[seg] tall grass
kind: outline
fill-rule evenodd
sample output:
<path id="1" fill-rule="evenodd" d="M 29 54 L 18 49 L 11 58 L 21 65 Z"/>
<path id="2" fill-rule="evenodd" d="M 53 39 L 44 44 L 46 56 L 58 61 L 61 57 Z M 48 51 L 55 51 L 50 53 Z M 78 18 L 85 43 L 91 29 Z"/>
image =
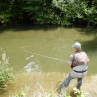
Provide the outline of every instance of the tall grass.
<path id="1" fill-rule="evenodd" d="M 9 95 L 14 95 L 10 97 L 21 97 L 21 96 L 17 96 L 18 95 L 22 95 L 22 96 L 23 97 L 59 97 L 59 96 L 60 91 L 58 94 L 57 90 L 57 87 L 60 86 L 56 84 L 59 83 L 56 81 L 61 80 L 63 79 L 60 79 L 64 76 L 65 78 L 64 72 L 63 74 L 61 73 L 42 73 L 37 72 L 33 72 L 29 73 L 21 73 L 21 75 L 19 74 L 17 79 L 15 79 L 16 83 L 14 84 L 18 84 L 18 86 L 13 88 L 14 89 L 15 89 L 17 90 L 13 92 L 12 90 L 12 94 Z M 77 84 L 77 80 L 72 80 L 70 84 L 71 85 L 67 87 L 66 92 L 67 90 L 66 94 L 64 91 L 63 95 L 65 95 L 65 97 L 91 97 L 93 96 L 88 96 L 92 93 L 87 90 L 85 89 L 88 87 L 85 87 L 85 82 L 81 88 L 81 90 L 77 89 L 78 88 L 74 88 L 76 85 Z M 88 95 L 86 94 L 87 91 L 90 94 Z M 18 89 L 23 88 L 22 91 Z M 96 97 L 95 94 L 93 97 Z M 83 80 L 86 81 L 87 84 L 87 80 Z M 73 91 L 73 88 L 75 89 Z M 57 74 L 57 78 L 56 76 Z M 20 81 L 19 79 L 20 79 L 21 79 Z M 18 79 L 19 81 L 18 83 Z"/>
<path id="2" fill-rule="evenodd" d="M 9 81 L 13 81 L 14 79 L 13 72 L 12 74 L 12 69 L 9 63 L 9 58 L 6 57 L 6 55 L 5 51 L 3 52 L 1 52 L 1 56 L 0 67 L 0 89 L 2 86 L 6 86 L 6 85 Z"/>
<path id="3" fill-rule="evenodd" d="M 40 90 L 41 91 L 37 90 L 32 94 L 33 95 L 28 96 L 26 90 L 27 88 L 26 86 L 26 89 L 21 89 L 21 90 L 17 92 L 13 95 L 10 97 L 72 97 L 74 96 L 67 95 L 66 91 L 64 91 L 62 95 L 59 94 L 54 90 L 52 88 L 46 91 L 44 91 L 43 87 L 40 85 L 39 84 Z M 76 97 L 90 97 L 89 94 L 81 89 L 77 89 L 76 87 L 73 88 L 75 96 Z"/>

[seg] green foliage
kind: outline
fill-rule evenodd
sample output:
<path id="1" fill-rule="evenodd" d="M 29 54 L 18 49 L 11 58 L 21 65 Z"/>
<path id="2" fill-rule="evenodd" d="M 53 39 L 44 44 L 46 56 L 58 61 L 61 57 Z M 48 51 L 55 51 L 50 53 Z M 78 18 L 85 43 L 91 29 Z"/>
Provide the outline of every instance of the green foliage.
<path id="1" fill-rule="evenodd" d="M 97 22 L 97 18 L 95 14 L 97 14 L 96 6 L 92 5 L 91 7 L 88 7 L 88 2 L 84 0 L 64 0 L 66 1 L 62 0 L 53 0 L 53 5 L 60 9 L 64 14 L 64 17 L 63 22 L 65 20 L 71 23 L 77 22 L 76 21 L 80 23 L 80 24 L 83 23 L 84 20 L 87 24 L 96 24 Z M 65 24 L 67 23 L 62 23 Z"/>
<path id="2" fill-rule="evenodd" d="M 9 0 L 5 1 L 1 0 L 0 3 L 0 22 L 3 23 L 14 23 L 12 22 L 17 23 L 19 23 L 22 19 L 23 21 L 23 13 L 22 10 L 23 12 L 22 7 L 24 3 L 23 4 L 24 1 L 17 0 L 19 1 L 13 0 Z"/>
<path id="3" fill-rule="evenodd" d="M 75 87 L 73 90 L 74 90 L 74 94 L 75 93 L 77 97 L 87 97 L 88 95 L 88 93 L 87 93 L 82 90 L 80 90 Z"/>
<path id="4" fill-rule="evenodd" d="M 65 97 L 72 97 L 68 95 L 66 95 L 68 94 L 64 91 L 62 96 Z"/>
<path id="5" fill-rule="evenodd" d="M 1 2 L 0 3 L 0 22 L 3 23 L 9 22 L 10 12 L 9 14 L 10 11 L 9 6 L 9 2 L 5 2 L 3 1 Z M 8 4 L 8 5 L 7 6 L 7 4 Z"/>
<path id="6" fill-rule="evenodd" d="M 93 1 L 85 0 L 6 0 L 1 0 L 0 3 L 0 22 L 3 23 L 16 23 L 31 22 L 33 24 L 47 24 L 64 25 L 80 24 L 93 25 L 93 26 L 97 25 L 97 5 L 97 0 L 91 0 Z"/>
<path id="7" fill-rule="evenodd" d="M 26 5 L 24 8 L 27 13 L 28 13 L 28 17 L 29 15 L 31 22 L 32 20 L 34 24 L 59 24 L 59 21 L 55 21 L 59 19 L 59 17 L 52 8 L 51 5 L 51 0 L 36 0 L 30 1 L 32 0 L 26 0 L 27 7 Z"/>
<path id="8" fill-rule="evenodd" d="M 11 68 L 9 63 L 7 62 L 9 61 L 7 57 L 6 59 L 6 53 L 4 53 L 6 52 L 2 53 L 2 60 L 0 62 L 0 87 L 2 87 L 2 86 L 7 84 L 9 81 L 13 81 L 13 79 L 12 68 Z"/>
<path id="9" fill-rule="evenodd" d="M 51 89 L 49 91 L 45 93 L 45 96 L 48 97 L 58 97 L 56 93 Z"/>
<path id="10" fill-rule="evenodd" d="M 63 97 L 74 97 L 69 95 L 70 94 L 66 95 L 68 94 L 64 91 L 62 95 L 60 95 L 57 93 L 52 89 L 48 90 L 49 91 L 44 91 L 43 87 L 41 86 L 40 85 L 40 90 L 37 91 L 36 89 L 34 93 L 33 94 L 33 96 L 31 93 L 31 97 L 60 97 L 58 96 Z M 29 88 L 25 89 L 26 88 L 22 89 L 21 90 L 17 92 L 13 95 L 10 97 L 28 97 L 29 93 L 27 93 L 28 89 Z M 74 93 L 76 97 L 89 97 L 89 94 L 82 90 L 80 90 L 75 87 L 73 90 L 74 90 Z M 42 92 L 41 90 L 42 88 Z M 28 95 L 27 96 L 27 94 L 28 94 Z"/>
<path id="11" fill-rule="evenodd" d="M 21 90 L 17 92 L 13 95 L 11 96 L 14 97 L 27 97 L 22 88 Z"/>

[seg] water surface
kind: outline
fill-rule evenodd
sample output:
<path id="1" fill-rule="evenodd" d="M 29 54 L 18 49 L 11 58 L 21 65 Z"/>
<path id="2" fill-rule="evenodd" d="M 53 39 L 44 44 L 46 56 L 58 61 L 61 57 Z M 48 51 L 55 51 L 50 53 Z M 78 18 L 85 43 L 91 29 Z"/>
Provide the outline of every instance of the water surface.
<path id="1" fill-rule="evenodd" d="M 12 27 L 8 29 L 4 29 L 0 31 L 0 46 L 6 51 L 7 55 L 10 59 L 10 63 L 14 68 L 14 72 L 22 72 L 27 64 L 31 62 L 34 62 L 39 65 L 39 69 L 43 72 L 69 72 L 70 70 L 67 65 L 67 61 L 68 61 L 71 54 L 74 53 L 72 46 L 77 41 L 82 43 L 82 50 L 84 50 L 88 55 L 90 59 L 90 63 L 88 64 L 89 68 L 88 70 L 88 74 L 93 74 L 97 72 L 96 60 L 97 58 L 97 30 L 92 28 L 74 28 L 56 27 L 34 27 L 32 26 L 28 27 L 24 25 L 25 26 L 20 26 Z M 54 59 L 54 58 L 58 58 L 64 60 L 65 62 L 58 60 Z M 52 58 L 48 58 L 48 57 L 52 57 Z M 39 56 L 42 55 L 44 56 Z M 33 56 L 35 57 L 30 57 Z"/>
<path id="2" fill-rule="evenodd" d="M 56 27 L 46 27 L 48 26 L 40 27 L 36 27 L 24 25 L 22 26 L 18 26 L 6 28 L 5 30 L 3 27 L 0 31 L 0 47 L 4 50 L 5 50 L 10 61 L 9 62 L 13 68 L 13 69 L 15 76 L 15 81 L 9 85 L 7 89 L 0 92 L 0 97 L 7 97 L 14 94 L 16 92 L 20 90 L 20 88 L 23 88 L 28 87 L 26 91 L 28 90 L 28 93 L 30 96 L 31 97 L 32 93 L 32 91 L 39 87 L 40 84 L 43 88 L 44 89 L 55 88 L 58 81 L 63 81 L 68 73 L 69 73 L 71 69 L 67 66 L 67 62 L 69 59 L 70 55 L 74 53 L 74 48 L 73 50 L 72 45 L 76 42 L 80 42 L 82 45 L 82 50 L 86 52 L 89 57 L 90 61 L 88 65 L 89 66 L 88 71 L 88 76 L 97 74 L 97 60 L 96 62 L 97 56 L 97 29 L 91 28 L 76 28 Z M 88 85 L 86 79 L 86 82 L 84 86 L 85 90 Z M 92 92 L 92 95 L 96 95 L 96 91 Z M 90 90 L 91 92 L 91 86 L 89 86 L 88 89 L 90 88 L 89 92 Z M 90 80 L 88 79 L 90 81 L 92 80 L 92 76 Z M 73 85 L 75 84 L 73 83 L 72 83 Z M 96 82 L 91 82 L 94 83 Z M 38 82 L 38 87 L 37 85 Z M 92 96 L 95 97 L 97 96 Z"/>

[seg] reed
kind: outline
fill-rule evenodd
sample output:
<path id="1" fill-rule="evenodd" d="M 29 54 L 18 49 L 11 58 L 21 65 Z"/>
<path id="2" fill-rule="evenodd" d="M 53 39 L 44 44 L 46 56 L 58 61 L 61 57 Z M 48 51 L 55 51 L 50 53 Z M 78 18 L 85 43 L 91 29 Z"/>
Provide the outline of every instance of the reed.
<path id="1" fill-rule="evenodd" d="M 13 72 L 12 74 L 12 69 L 9 63 L 9 60 L 6 56 L 6 55 L 5 51 L 1 53 L 1 57 L 0 66 L 0 88 L 3 89 L 1 88 L 7 86 L 7 84 L 9 81 L 13 81 L 14 79 Z"/>

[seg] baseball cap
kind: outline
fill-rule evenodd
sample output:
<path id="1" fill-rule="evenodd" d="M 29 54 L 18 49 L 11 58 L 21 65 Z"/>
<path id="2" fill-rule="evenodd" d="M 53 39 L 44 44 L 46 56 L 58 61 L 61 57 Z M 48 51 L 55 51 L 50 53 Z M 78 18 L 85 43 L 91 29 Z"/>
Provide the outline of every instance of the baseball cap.
<path id="1" fill-rule="evenodd" d="M 74 43 L 75 44 L 71 47 L 73 47 L 77 49 L 81 48 L 81 44 L 78 42 Z"/>

